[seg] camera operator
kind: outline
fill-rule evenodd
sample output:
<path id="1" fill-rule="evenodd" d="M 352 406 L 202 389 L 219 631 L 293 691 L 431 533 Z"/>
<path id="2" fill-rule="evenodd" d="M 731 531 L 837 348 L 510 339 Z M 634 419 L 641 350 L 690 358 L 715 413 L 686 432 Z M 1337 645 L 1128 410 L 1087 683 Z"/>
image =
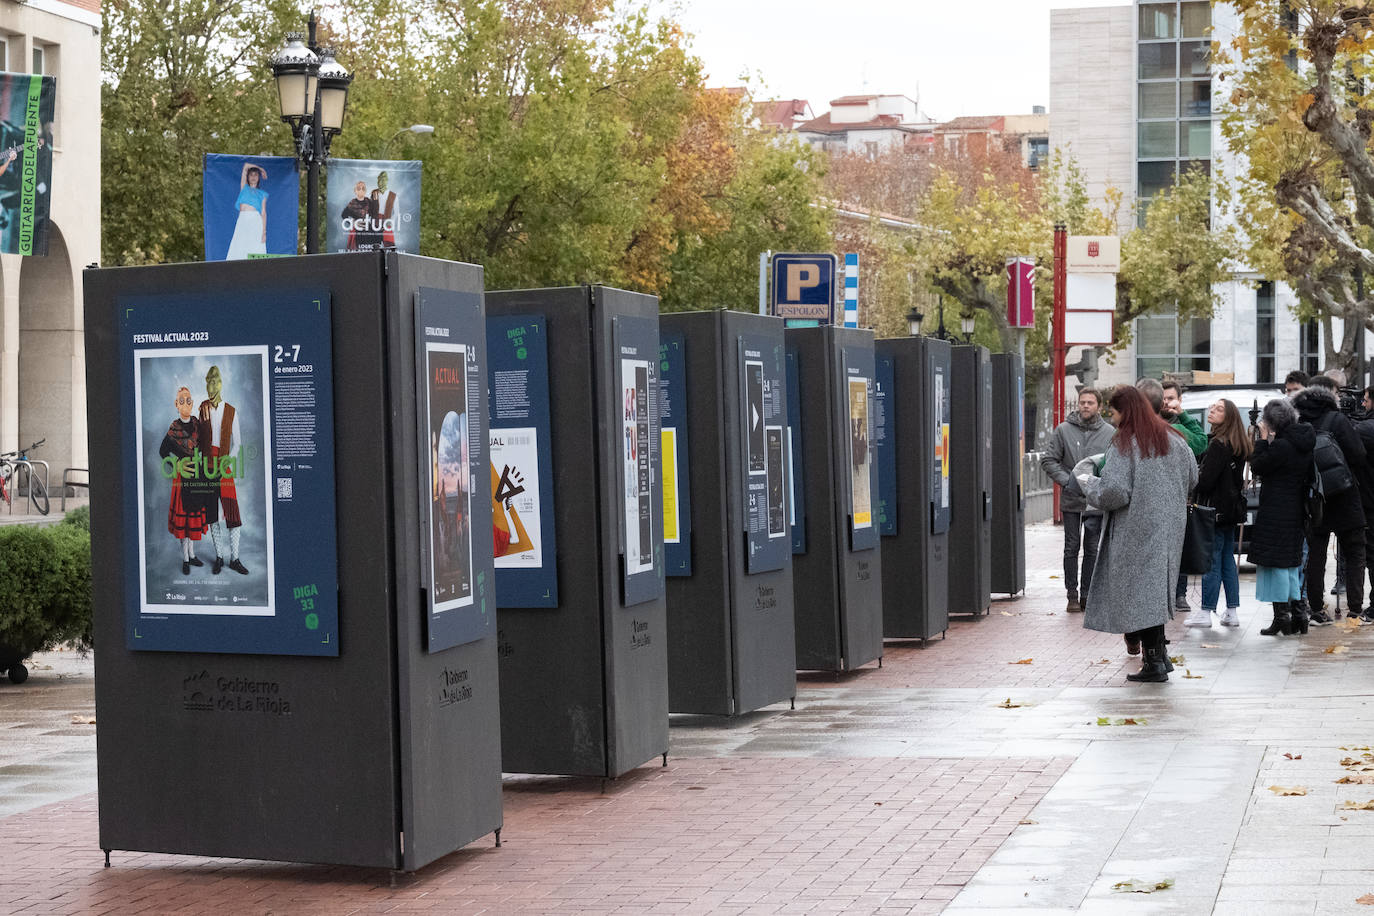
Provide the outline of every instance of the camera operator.
<path id="1" fill-rule="evenodd" d="M 1370 478 L 1365 447 L 1349 420 L 1339 411 L 1336 394 L 1337 382 L 1326 375 L 1312 378 L 1310 386 L 1294 396 L 1293 404 L 1302 420 L 1308 423 L 1318 432 L 1326 432 L 1334 439 L 1354 480 L 1354 485 L 1341 492 L 1327 492 L 1321 524 L 1310 529 L 1306 581 L 1311 625 L 1329 625 L 1332 621 L 1323 608 L 1326 547 L 1331 535 L 1335 533 L 1346 572 L 1346 590 L 1351 612 L 1363 608 L 1363 589 L 1366 546 L 1365 539 L 1366 518 L 1364 508 L 1367 491 L 1374 494 L 1374 479 Z"/>

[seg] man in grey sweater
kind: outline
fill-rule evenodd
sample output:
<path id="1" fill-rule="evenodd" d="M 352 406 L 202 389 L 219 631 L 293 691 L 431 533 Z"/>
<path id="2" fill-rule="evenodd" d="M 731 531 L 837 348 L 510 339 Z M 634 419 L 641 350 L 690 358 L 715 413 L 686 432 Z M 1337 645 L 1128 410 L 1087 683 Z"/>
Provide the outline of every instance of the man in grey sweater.
<path id="1" fill-rule="evenodd" d="M 1062 489 L 1060 502 L 1064 532 L 1064 582 L 1067 592 L 1067 613 L 1082 612 L 1078 559 L 1081 545 L 1082 551 L 1081 595 L 1087 597 L 1098 552 L 1102 520 L 1101 512 L 1087 503 L 1073 478 L 1072 469 L 1082 459 L 1105 452 L 1116 430 L 1101 417 L 1101 400 L 1099 392 L 1092 388 L 1083 388 L 1078 395 L 1078 411 L 1070 414 L 1053 432 L 1041 460 L 1041 467 Z"/>

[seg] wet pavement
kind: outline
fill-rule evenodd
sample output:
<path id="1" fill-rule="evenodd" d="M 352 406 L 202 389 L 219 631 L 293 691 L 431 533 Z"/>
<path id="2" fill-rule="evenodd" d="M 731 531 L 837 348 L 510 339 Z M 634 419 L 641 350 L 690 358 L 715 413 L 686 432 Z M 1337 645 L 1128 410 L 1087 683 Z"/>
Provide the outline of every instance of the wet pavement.
<path id="1" fill-rule="evenodd" d="M 1374 802 L 1374 628 L 1316 627 L 1304 638 L 1267 638 L 1257 632 L 1269 619 L 1252 601 L 1253 577 L 1243 576 L 1242 628 L 1185 629 L 1181 618 L 1169 627 L 1177 667 L 1168 684 L 1129 684 L 1123 674 L 1136 668 L 1117 637 L 1082 630 L 1081 617 L 1064 615 L 1057 529 L 1040 525 L 1028 531 L 1028 589 L 1024 598 L 996 601 L 988 617 L 954 622 L 946 640 L 888 643 L 882 669 L 801 677 L 795 711 L 785 703 L 733 720 L 675 715 L 669 767 L 645 766 L 603 788 L 599 780 L 508 776 L 502 849 L 484 839 L 414 874 L 122 852 L 103 870 L 96 835 L 92 660 L 61 652 L 39 657 L 27 685 L 0 684 L 0 912 L 453 913 L 1235 913 L 1372 913 L 1356 899 L 1374 892 L 1374 867 L 1362 852 L 1374 834 L 1374 811 L 1345 807 Z M 1172 885 L 1145 895 L 1113 887 L 1129 881 Z"/>

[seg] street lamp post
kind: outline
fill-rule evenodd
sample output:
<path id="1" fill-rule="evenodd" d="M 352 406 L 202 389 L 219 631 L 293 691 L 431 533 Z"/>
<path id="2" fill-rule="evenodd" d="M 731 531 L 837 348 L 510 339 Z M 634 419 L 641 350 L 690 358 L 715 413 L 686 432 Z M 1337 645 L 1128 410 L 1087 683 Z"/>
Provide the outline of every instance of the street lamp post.
<path id="1" fill-rule="evenodd" d="M 333 49 L 316 45 L 316 19 L 312 10 L 308 23 L 308 45 L 301 33 L 288 33 L 286 45 L 273 57 L 272 69 L 278 90 L 281 119 L 290 125 L 295 145 L 298 167 L 304 167 L 307 174 L 307 227 L 306 250 L 307 254 L 319 252 L 319 183 L 321 167 L 328 157 L 333 137 L 341 132 L 348 92 L 353 76 L 335 60 Z"/>
<path id="2" fill-rule="evenodd" d="M 945 326 L 944 321 L 943 295 L 939 295 L 937 300 L 938 316 L 938 326 L 934 335 L 937 339 L 944 340 L 950 340 L 950 335 Z"/>
<path id="3" fill-rule="evenodd" d="M 408 133 L 412 133 L 418 135 L 426 135 L 433 134 L 435 129 L 432 125 L 424 124 L 413 124 L 397 131 L 387 140 L 383 147 L 382 159 L 385 159 L 390 149 L 392 143 L 403 134 Z"/>
<path id="4" fill-rule="evenodd" d="M 964 342 L 968 344 L 973 344 L 973 336 L 976 326 L 976 319 L 972 316 L 965 316 L 961 318 L 961 329 L 964 336 Z"/>
<path id="5" fill-rule="evenodd" d="M 924 318 L 924 314 L 913 306 L 909 311 L 906 316 L 908 324 L 909 336 L 917 337 L 921 336 Z"/>

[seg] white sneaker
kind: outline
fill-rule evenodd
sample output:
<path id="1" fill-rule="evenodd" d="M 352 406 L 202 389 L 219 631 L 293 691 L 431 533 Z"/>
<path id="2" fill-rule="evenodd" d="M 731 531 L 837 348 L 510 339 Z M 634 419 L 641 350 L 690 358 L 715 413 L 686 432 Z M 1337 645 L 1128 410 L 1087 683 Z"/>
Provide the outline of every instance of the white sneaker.
<path id="1" fill-rule="evenodd" d="M 1220 622 L 1222 626 L 1237 627 L 1241 625 L 1238 617 L 1237 608 L 1227 607 Z"/>
<path id="2" fill-rule="evenodd" d="M 1185 626 L 1192 627 L 1211 627 L 1213 611 L 1200 607 L 1191 613 L 1185 622 Z"/>

